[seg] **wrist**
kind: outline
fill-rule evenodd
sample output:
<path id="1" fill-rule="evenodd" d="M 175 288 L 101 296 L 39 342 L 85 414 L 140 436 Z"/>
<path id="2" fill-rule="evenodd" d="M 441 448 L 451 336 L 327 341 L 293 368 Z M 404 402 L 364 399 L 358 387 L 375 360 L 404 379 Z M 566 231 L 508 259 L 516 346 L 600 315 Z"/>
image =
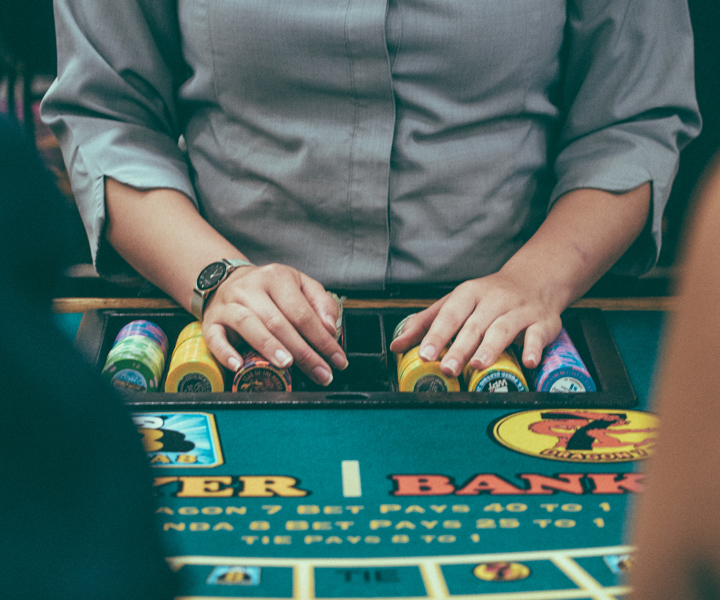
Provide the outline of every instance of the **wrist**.
<path id="1" fill-rule="evenodd" d="M 575 299 L 575 280 L 562 261 L 550 257 L 542 261 L 536 260 L 536 257 L 523 257 L 522 249 L 505 264 L 498 273 L 500 277 L 507 279 L 516 285 L 516 289 L 526 289 L 527 300 L 537 299 L 545 306 L 558 314 L 562 313 Z"/>
<path id="2" fill-rule="evenodd" d="M 218 288 L 229 276 L 234 271 L 238 268 L 244 266 L 255 266 L 254 264 L 244 259 L 223 259 L 207 265 L 199 274 L 196 281 L 191 301 L 191 313 L 200 320 L 202 320 L 205 307 L 209 299 Z"/>

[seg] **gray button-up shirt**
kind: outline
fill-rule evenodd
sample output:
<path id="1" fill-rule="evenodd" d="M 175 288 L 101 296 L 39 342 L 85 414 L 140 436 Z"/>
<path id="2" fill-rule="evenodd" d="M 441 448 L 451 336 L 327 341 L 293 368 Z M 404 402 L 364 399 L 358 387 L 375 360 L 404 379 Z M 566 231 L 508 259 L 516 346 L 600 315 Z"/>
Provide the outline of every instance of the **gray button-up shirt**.
<path id="1" fill-rule="evenodd" d="M 558 196 L 583 186 L 621 192 L 651 180 L 654 203 L 646 233 L 621 261 L 625 272 L 641 273 L 652 265 L 659 251 L 661 214 L 677 167 L 679 150 L 701 127 L 694 94 L 692 33 L 685 0 L 55 0 L 60 74 L 42 104 L 43 117 L 59 138 L 99 272 L 110 276 L 118 266 L 103 235 L 105 216 L 103 182 L 106 175 L 138 188 L 173 187 L 190 197 L 213 226 L 256 263 L 280 262 L 292 265 L 330 287 L 378 289 L 389 283 L 455 282 L 495 272 L 533 234 Z"/>

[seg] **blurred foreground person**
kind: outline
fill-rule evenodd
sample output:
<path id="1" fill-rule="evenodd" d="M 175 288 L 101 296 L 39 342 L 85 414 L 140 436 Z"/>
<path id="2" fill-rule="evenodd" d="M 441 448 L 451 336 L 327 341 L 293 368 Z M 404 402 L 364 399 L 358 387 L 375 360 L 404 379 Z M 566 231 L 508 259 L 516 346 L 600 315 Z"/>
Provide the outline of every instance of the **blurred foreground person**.
<path id="1" fill-rule="evenodd" d="M 0 115 L 0 276 L 0 305 L 6 323 L 0 330 L 0 392 L 3 414 L 0 424 L 0 527 L 0 596 L 4 599 L 102 600 L 163 599 L 172 597 L 173 581 L 161 551 L 154 521 L 150 474 L 137 432 L 120 400 L 106 387 L 51 321 L 51 292 L 61 271 L 67 207 L 39 159 L 16 125 Z"/>
<path id="2" fill-rule="evenodd" d="M 631 600 L 692 600 L 720 598 L 720 483 L 717 448 L 712 442 L 716 438 L 720 421 L 720 281 L 720 161 L 716 160 L 714 166 L 702 187 L 692 228 L 688 237 L 679 292 L 679 304 L 669 324 L 654 407 L 661 420 L 661 430 L 654 458 L 650 461 L 647 488 L 639 502 L 634 540 L 638 549 L 631 579 L 634 590 Z"/>

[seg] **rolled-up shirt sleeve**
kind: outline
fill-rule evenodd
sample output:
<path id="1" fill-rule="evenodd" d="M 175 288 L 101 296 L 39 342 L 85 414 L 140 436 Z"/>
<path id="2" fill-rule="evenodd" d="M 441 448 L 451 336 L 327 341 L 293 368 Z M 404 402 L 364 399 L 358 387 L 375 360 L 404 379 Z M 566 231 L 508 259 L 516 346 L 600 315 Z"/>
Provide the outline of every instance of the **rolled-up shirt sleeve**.
<path id="1" fill-rule="evenodd" d="M 554 167 L 557 182 L 550 200 L 550 206 L 563 194 L 578 188 L 594 188 L 619 193 L 628 191 L 646 182 L 652 185 L 652 208 L 645 230 L 614 268 L 614 272 L 636 275 L 647 271 L 656 261 L 660 251 L 662 214 L 677 170 L 680 150 L 699 133 L 701 123 L 695 96 L 693 38 L 687 3 L 682 0 L 574 0 L 569 3 L 566 42 L 566 73 L 563 85 L 564 122 L 559 139 L 559 148 Z"/>
<path id="2" fill-rule="evenodd" d="M 181 117 L 178 113 L 176 99 L 178 88 L 187 76 L 187 69 L 182 59 L 175 2 L 168 0 L 114 0 L 110 3 L 91 0 L 55 0 L 55 12 L 58 46 L 58 76 L 43 100 L 41 108 L 42 117 L 59 140 L 78 207 L 86 229 L 94 262 L 101 275 L 111 278 L 135 274 L 104 239 L 103 233 L 106 221 L 104 183 L 106 176 L 140 189 L 169 188 L 180 191 L 196 203 L 194 191 L 185 155 L 178 145 L 181 129 Z"/>
<path id="3" fill-rule="evenodd" d="M 406 36 L 395 76 L 388 66 L 384 19 L 387 6 L 380 0 L 358 11 L 308 0 L 286 14 L 265 2 L 179 4 L 174 0 L 55 0 L 59 75 L 43 101 L 42 116 L 59 139 L 98 272 L 106 278 L 131 271 L 104 239 L 105 215 L 104 180 L 108 176 L 139 189 L 168 188 L 179 190 L 197 204 L 195 183 L 205 217 L 231 241 L 270 261 L 294 261 L 319 279 L 350 281 L 382 285 L 388 253 L 376 251 L 372 278 L 365 267 L 349 267 L 358 230 L 374 241 L 364 248 L 384 248 L 390 232 L 387 213 L 405 206 L 417 216 L 442 187 L 458 163 L 440 163 L 428 154 L 413 154 L 418 136 L 402 134 L 416 125 L 422 134 L 427 116 L 437 111 L 449 132 L 472 121 L 476 136 L 446 138 L 456 153 L 472 155 L 492 147 L 496 160 L 487 160 L 481 177 L 469 172 L 467 181 L 483 181 L 480 203 L 470 204 L 476 189 L 462 185 L 446 187 L 459 194 L 456 206 L 479 206 L 470 222 L 483 224 L 467 248 L 489 248 L 490 257 L 480 258 L 494 268 L 537 223 L 538 213 L 571 190 L 588 187 L 623 193 L 648 181 L 652 184 L 653 206 L 646 230 L 618 264 L 615 270 L 637 275 L 653 265 L 659 253 L 662 214 L 677 169 L 680 149 L 700 131 L 700 120 L 694 93 L 692 33 L 686 0 L 545 0 L 547 6 L 536 3 L 471 4 L 468 10 L 480 29 L 514 22 L 538 28 L 542 16 L 554 25 L 552 43 L 539 46 L 553 55 L 537 78 L 539 90 L 529 95 L 530 121 L 518 120 L 518 102 L 497 102 L 495 79 L 467 94 L 468 74 L 440 91 L 412 74 L 415 68 L 440 83 L 454 64 L 432 61 L 445 52 L 461 58 L 466 44 L 428 39 L 426 27 L 409 27 L 416 21 L 407 16 L 406 34 L 414 32 L 416 48 L 431 48 L 432 52 L 415 54 Z M 447 271 L 436 264 L 474 264 L 477 252 L 416 250 L 412 241 L 433 236 L 407 226 L 403 250 L 394 254 L 398 274 L 403 251 L 419 264 L 408 271 L 416 279 Z M 332 268 L 308 251 L 298 258 L 295 239 L 314 234 L 331 220 L 338 224 L 327 253 L 338 260 Z M 492 143 L 498 125 L 511 145 L 525 126 L 534 129 L 513 177 L 497 166 L 510 164 Z M 543 185 L 535 200 L 517 192 L 517 210 L 487 228 L 488 215 L 497 215 L 506 198 L 505 181 L 522 180 L 529 195 L 540 177 Z M 527 79 L 510 57 L 485 71 L 510 85 L 509 98 L 524 97 Z M 283 211 L 298 219 L 268 239 L 261 224 Z M 187 122 L 193 168 L 177 144 Z M 412 99 L 392 114 L 393 84 L 397 96 Z M 466 97 L 477 98 L 472 118 L 463 116 Z M 438 18 L 453 41 L 458 22 Z M 555 186 L 548 200 L 546 169 L 555 169 Z M 391 171 L 390 156 L 406 156 L 404 167 Z M 478 38 L 475 27 L 460 29 L 467 43 Z M 366 73 L 368 86 L 361 87 L 353 74 Z M 313 186 L 333 173 L 331 186 Z M 419 201 L 402 203 L 398 191 Z M 455 280 L 476 272 L 458 269 Z M 542 158 L 532 153 L 542 139 Z M 418 22 L 434 17 L 420 11 Z M 560 70 L 555 52 L 562 44 Z M 438 228 L 436 238 L 444 241 L 445 230 Z M 496 20 L 483 17 L 488 6 Z M 413 222 L 406 214 L 395 221 Z M 316 31 L 333 33 L 327 40 Z M 417 65 L 403 73 L 401 65 Z M 366 221 L 352 216 L 357 209 Z"/>

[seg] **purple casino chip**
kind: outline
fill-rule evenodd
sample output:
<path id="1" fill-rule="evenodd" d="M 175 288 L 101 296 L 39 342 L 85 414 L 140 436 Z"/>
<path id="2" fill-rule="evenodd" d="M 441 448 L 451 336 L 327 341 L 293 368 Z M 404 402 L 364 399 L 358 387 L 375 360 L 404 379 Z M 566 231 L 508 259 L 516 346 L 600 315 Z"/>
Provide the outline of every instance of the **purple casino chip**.
<path id="1" fill-rule="evenodd" d="M 125 325 L 120 331 L 115 339 L 115 343 L 126 337 L 134 335 L 139 335 L 150 338 L 157 343 L 165 355 L 168 350 L 168 340 L 166 335 L 162 329 L 153 322 L 145 320 L 135 320 Z"/>
<path id="2" fill-rule="evenodd" d="M 564 327 L 558 336 L 545 350 L 540 364 L 536 370 L 533 378 L 534 390 L 540 392 L 562 393 L 591 392 L 598 391 L 589 372 Z"/>

